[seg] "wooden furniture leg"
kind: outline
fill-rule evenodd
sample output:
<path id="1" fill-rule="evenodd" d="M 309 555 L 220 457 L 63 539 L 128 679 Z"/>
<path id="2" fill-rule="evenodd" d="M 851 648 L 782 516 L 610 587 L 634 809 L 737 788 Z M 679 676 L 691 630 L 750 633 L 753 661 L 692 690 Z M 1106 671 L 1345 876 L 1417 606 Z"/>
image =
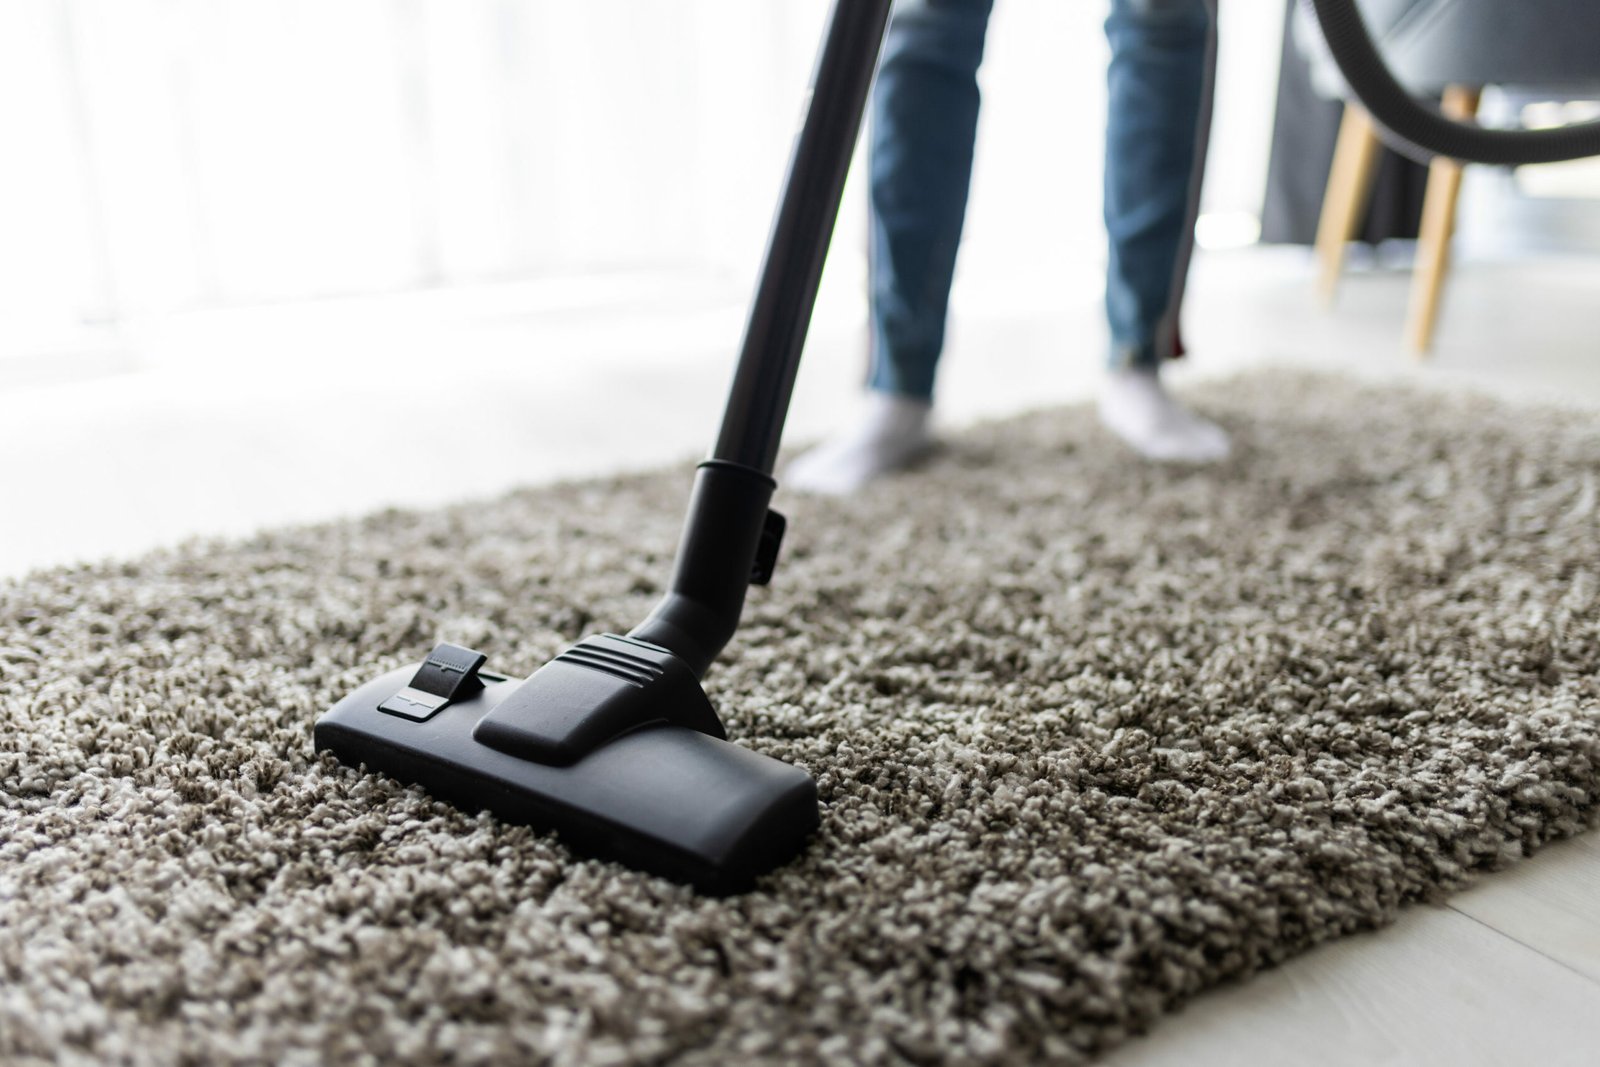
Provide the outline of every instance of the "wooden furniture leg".
<path id="1" fill-rule="evenodd" d="M 1433 336 L 1443 284 L 1448 267 L 1449 245 L 1454 229 L 1463 165 L 1454 159 L 1436 156 L 1430 164 L 1418 241 L 1406 329 L 1407 344 L 1418 359 L 1426 358 Z M 1450 118 L 1467 119 L 1476 114 L 1481 94 L 1481 88 L 1451 84 L 1444 92 L 1441 109 Z"/>
<path id="2" fill-rule="evenodd" d="M 1347 103 L 1344 110 L 1319 221 L 1315 247 L 1319 268 L 1318 291 L 1324 303 L 1331 303 L 1337 287 L 1347 244 L 1355 235 L 1370 192 L 1376 163 L 1379 140 L 1371 118 L 1359 104 Z"/>

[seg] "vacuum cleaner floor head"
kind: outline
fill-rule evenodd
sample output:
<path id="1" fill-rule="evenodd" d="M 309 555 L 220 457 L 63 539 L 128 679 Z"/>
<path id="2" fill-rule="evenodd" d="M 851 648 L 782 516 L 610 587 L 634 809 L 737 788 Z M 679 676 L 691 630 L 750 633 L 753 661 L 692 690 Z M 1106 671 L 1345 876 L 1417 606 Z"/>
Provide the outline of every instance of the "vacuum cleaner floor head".
<path id="1" fill-rule="evenodd" d="M 700 465 L 668 589 L 652 613 L 628 635 L 586 638 L 521 683 L 482 671 L 482 653 L 442 644 L 418 668 L 391 672 L 365 685 L 324 714 L 315 727 L 315 745 L 352 764 L 421 785 L 437 797 L 556 833 L 571 846 L 716 893 L 734 892 L 796 855 L 819 822 L 816 785 L 805 771 L 730 743 L 698 681 L 737 628 L 747 589 L 771 579 L 785 524 L 768 506 L 775 484 L 771 475 L 827 250 L 892 0 L 834 0 L 761 271 L 723 421 L 711 458 Z"/>
<path id="2" fill-rule="evenodd" d="M 556 832 L 562 841 L 580 852 L 623 862 L 716 895 L 743 891 L 760 875 L 796 856 L 819 821 L 815 782 L 803 770 L 720 739 L 723 731 L 694 675 L 666 650 L 633 639 L 604 634 L 574 646 L 523 682 L 480 670 L 482 655 L 443 644 L 419 667 L 391 671 L 360 688 L 323 715 L 314 728 L 316 749 L 330 751 L 343 762 L 390 775 L 469 810 L 486 809 L 505 820 Z"/>

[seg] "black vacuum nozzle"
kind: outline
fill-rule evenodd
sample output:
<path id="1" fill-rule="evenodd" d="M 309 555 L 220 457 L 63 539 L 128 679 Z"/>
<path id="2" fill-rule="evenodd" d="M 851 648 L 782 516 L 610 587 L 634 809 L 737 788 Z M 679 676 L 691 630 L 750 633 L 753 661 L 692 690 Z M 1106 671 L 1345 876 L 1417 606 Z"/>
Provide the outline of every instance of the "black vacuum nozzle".
<path id="1" fill-rule="evenodd" d="M 804 770 L 722 740 L 722 727 L 693 674 L 664 650 L 608 634 L 582 641 L 522 682 L 472 668 L 470 680 L 425 716 L 412 715 L 413 704 L 394 704 L 395 694 L 418 689 L 419 675 L 433 675 L 436 661 L 483 663 L 479 653 L 440 645 L 421 666 L 384 674 L 351 694 L 323 716 L 315 726 L 315 745 L 347 763 L 391 775 L 468 809 L 487 809 L 503 819 L 550 831 L 581 852 L 619 861 L 717 894 L 743 891 L 760 875 L 794 857 L 818 823 L 816 784 Z M 446 670 L 436 689 L 459 679 Z"/>
<path id="2" fill-rule="evenodd" d="M 749 583 L 770 578 L 784 522 L 767 507 L 774 485 L 769 475 L 713 460 L 700 466 L 670 588 L 652 614 L 630 635 L 604 634 L 585 638 L 519 683 L 484 671 L 482 653 L 442 643 L 418 667 L 389 673 L 351 694 L 317 721 L 314 743 L 346 762 L 386 773 L 465 807 L 488 809 L 503 818 L 555 831 L 573 847 L 717 892 L 736 892 L 797 853 L 819 821 L 815 782 L 801 769 L 730 743 L 698 678 L 735 630 Z"/>

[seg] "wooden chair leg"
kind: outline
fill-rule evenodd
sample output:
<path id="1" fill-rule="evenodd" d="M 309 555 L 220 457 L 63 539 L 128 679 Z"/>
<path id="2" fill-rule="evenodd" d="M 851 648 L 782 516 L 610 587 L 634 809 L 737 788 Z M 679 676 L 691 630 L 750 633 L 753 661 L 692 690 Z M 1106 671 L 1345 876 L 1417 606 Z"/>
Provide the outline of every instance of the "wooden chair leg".
<path id="1" fill-rule="evenodd" d="M 1373 123 L 1366 111 L 1357 104 L 1346 103 L 1320 215 L 1315 247 L 1319 268 L 1318 291 L 1325 304 L 1331 302 L 1337 287 L 1348 242 L 1355 236 L 1370 192 L 1379 142 Z"/>
<path id="2" fill-rule="evenodd" d="M 1409 301 L 1406 337 L 1408 345 L 1417 358 L 1425 359 L 1431 345 L 1443 286 L 1449 263 L 1449 246 L 1454 229 L 1463 165 L 1455 160 L 1437 156 L 1430 164 L 1418 241 L 1416 262 Z M 1466 119 L 1476 114 L 1481 94 L 1480 88 L 1452 85 L 1445 90 L 1441 109 L 1449 118 Z"/>

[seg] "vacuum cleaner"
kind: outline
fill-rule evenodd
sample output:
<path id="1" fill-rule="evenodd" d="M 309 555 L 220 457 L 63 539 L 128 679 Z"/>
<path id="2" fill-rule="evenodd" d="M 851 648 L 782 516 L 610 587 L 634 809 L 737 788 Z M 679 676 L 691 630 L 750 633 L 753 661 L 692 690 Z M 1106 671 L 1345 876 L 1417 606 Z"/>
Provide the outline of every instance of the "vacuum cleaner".
<path id="1" fill-rule="evenodd" d="M 587 636 L 523 680 L 487 670 L 483 652 L 441 643 L 419 664 L 378 676 L 342 700 L 315 723 L 315 746 L 346 763 L 415 784 L 461 807 L 552 832 L 573 849 L 720 894 L 744 891 L 762 874 L 795 858 L 820 822 L 816 784 L 804 770 L 730 742 L 700 680 L 736 629 L 748 586 L 768 583 L 777 562 L 786 520 L 770 508 L 774 463 L 847 171 L 891 9 L 891 0 L 834 0 L 755 292 L 720 432 L 710 456 L 697 470 L 668 590 L 647 618 L 628 633 Z M 1412 100 L 1385 68 L 1352 0 L 1308 0 L 1348 81 L 1383 128 L 1407 150 L 1499 163 L 1541 161 L 1600 153 L 1600 122 L 1538 132 L 1486 130 L 1451 121 Z"/>

